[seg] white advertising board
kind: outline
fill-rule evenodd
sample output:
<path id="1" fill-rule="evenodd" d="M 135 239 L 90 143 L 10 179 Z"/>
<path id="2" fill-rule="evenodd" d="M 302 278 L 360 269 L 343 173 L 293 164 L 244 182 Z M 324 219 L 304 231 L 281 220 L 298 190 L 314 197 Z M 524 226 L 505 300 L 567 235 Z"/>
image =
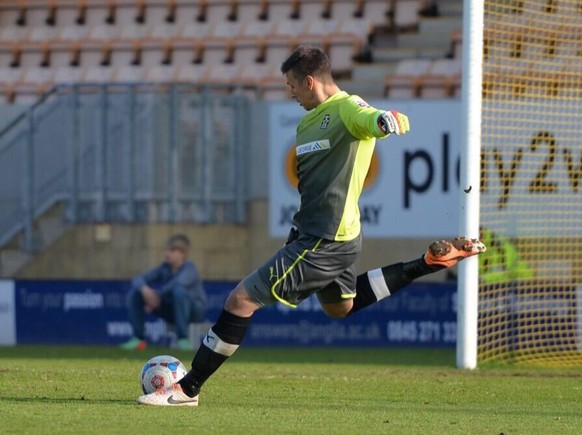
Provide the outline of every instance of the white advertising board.
<path id="1" fill-rule="evenodd" d="M 388 103 L 384 101 L 368 101 L 374 107 L 398 110 L 408 115 L 411 123 L 411 132 L 405 136 L 394 136 L 378 141 L 373 161 L 360 202 L 361 218 L 365 235 L 371 237 L 440 237 L 456 235 L 458 226 L 459 188 L 458 182 L 460 102 L 455 100 L 445 101 Z M 295 164 L 295 129 L 305 110 L 293 102 L 273 103 L 270 112 L 270 187 L 270 234 L 276 237 L 286 236 L 292 223 L 292 217 L 299 205 L 299 197 L 294 180 Z"/>
<path id="2" fill-rule="evenodd" d="M 488 142 L 482 153 L 481 211 L 488 214 L 486 226 L 508 236 L 531 236 L 582 235 L 582 144 L 579 133 L 582 122 L 582 101 L 566 106 L 543 100 L 498 104 L 492 109 L 504 115 L 495 117 L 495 122 L 483 121 L 483 130 Z M 384 238 L 418 238 L 449 237 L 457 235 L 461 196 L 468 187 L 459 185 L 461 138 L 461 102 L 457 100 L 391 102 L 370 100 L 371 105 L 378 108 L 399 110 L 409 115 L 412 130 L 404 136 L 378 140 L 373 161 L 360 202 L 360 208 L 364 234 L 369 237 Z M 295 178 L 295 127 L 305 112 L 295 101 L 271 104 L 269 124 L 269 172 L 270 234 L 275 237 L 286 237 L 299 202 Z M 559 223 L 566 213 L 573 225 L 549 224 L 552 220 Z"/>
<path id="3" fill-rule="evenodd" d="M 15 292 L 14 281 L 8 280 L 0 280 L 0 345 L 12 345 L 16 344 L 16 333 L 15 300 Z"/>

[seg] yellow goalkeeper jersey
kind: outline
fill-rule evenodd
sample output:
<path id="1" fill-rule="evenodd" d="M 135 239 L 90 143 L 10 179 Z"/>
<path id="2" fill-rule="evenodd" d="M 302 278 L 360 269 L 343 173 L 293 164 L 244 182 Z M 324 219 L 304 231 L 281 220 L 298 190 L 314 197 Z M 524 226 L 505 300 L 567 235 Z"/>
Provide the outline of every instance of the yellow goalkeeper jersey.
<path id="1" fill-rule="evenodd" d="M 340 91 L 307 113 L 298 124 L 296 134 L 297 173 L 299 178 L 298 189 L 301 197 L 300 208 L 294 216 L 294 224 L 302 231 L 311 235 L 337 241 L 348 241 L 356 238 L 361 230 L 358 202 L 369 167 L 377 138 L 388 136 L 378 127 L 378 117 L 384 112 L 370 106 L 359 97 Z"/>

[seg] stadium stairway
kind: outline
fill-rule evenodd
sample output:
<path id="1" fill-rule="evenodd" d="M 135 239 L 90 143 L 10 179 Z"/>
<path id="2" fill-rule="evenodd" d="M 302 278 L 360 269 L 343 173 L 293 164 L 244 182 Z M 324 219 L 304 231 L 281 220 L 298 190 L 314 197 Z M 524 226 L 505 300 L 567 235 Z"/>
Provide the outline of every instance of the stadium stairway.
<path id="1" fill-rule="evenodd" d="M 385 95 L 385 79 L 396 73 L 401 61 L 421 59 L 430 60 L 439 60 L 455 57 L 454 42 L 462 26 L 462 0 L 439 0 L 439 15 L 434 17 L 427 17 L 416 14 L 413 17 L 413 11 L 417 13 L 420 2 L 416 1 L 403 1 L 397 3 L 397 7 L 404 7 L 415 8 L 408 12 L 399 14 L 410 18 L 398 20 L 398 10 L 394 22 L 390 25 L 376 28 L 370 39 L 370 51 L 371 63 L 354 64 L 351 80 L 340 83 L 350 91 L 365 96 L 376 95 Z"/>
<path id="2" fill-rule="evenodd" d="M 58 202 L 36 219 L 33 226 L 31 238 L 32 250 L 27 250 L 23 249 L 25 236 L 23 232 L 19 232 L 8 241 L 4 246 L 0 247 L 0 278 L 14 277 L 35 258 L 35 254 L 46 249 L 62 237 L 66 233 L 68 226 L 64 218 L 64 205 Z"/>

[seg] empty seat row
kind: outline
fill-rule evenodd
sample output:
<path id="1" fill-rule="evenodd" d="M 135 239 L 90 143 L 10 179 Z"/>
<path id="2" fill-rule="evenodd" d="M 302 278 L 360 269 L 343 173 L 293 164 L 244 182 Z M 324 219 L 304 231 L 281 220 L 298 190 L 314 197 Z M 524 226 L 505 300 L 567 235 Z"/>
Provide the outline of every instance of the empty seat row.
<path id="1" fill-rule="evenodd" d="M 460 88 L 462 63 L 460 59 L 439 59 L 435 60 L 423 59 L 407 59 L 399 62 L 393 74 L 386 75 L 384 83 L 385 89 L 385 95 L 396 99 L 400 98 L 405 99 L 422 97 L 427 98 L 442 98 L 458 96 Z"/>
<path id="2" fill-rule="evenodd" d="M 161 65 L 152 67 L 132 66 L 89 68 L 62 68 L 54 69 L 32 68 L 22 71 L 11 69 L 0 69 L 0 75 L 11 78 L 10 82 L 0 83 L 0 103 L 9 102 L 25 102 L 32 101 L 56 85 L 84 84 L 107 85 L 122 85 L 131 84 L 142 85 L 176 83 L 184 83 L 202 85 L 217 85 L 226 91 L 242 91 L 246 90 L 254 94 L 259 93 L 269 98 L 283 98 L 288 97 L 286 82 L 278 69 L 268 64 L 252 65 L 236 65 L 230 64 L 208 65 L 189 64 L 178 68 Z"/>
<path id="3" fill-rule="evenodd" d="M 296 38 L 308 36 L 325 38 L 357 37 L 363 40 L 367 38 L 371 30 L 371 25 L 367 23 L 359 23 L 349 19 L 341 20 L 324 20 L 316 18 L 311 20 L 300 21 L 292 20 L 284 20 L 276 22 L 231 23 L 227 22 L 214 24 L 204 23 L 192 23 L 180 25 L 174 24 L 164 24 L 148 26 L 141 26 L 131 25 L 119 27 L 107 25 L 83 26 L 65 26 L 57 28 L 30 28 L 6 27 L 0 28 L 0 42 L 11 44 L 35 44 L 46 42 L 67 44 L 81 42 L 87 44 L 109 40 L 128 41 L 139 41 L 145 44 L 149 41 L 232 40 L 267 38 Z"/>
<path id="4" fill-rule="evenodd" d="M 210 42 L 186 43 L 159 43 L 144 45 L 140 44 L 108 42 L 89 46 L 74 45 L 66 46 L 48 44 L 23 46 L 12 46 L 4 49 L 0 48 L 0 67 L 23 68 L 33 68 L 37 67 L 56 68 L 69 66 L 94 67 L 112 65 L 116 66 L 131 65 L 155 66 L 160 64 L 177 66 L 190 63 L 209 64 L 229 63 L 242 64 L 268 63 L 279 65 L 298 43 L 306 43 L 322 48 L 332 59 L 334 72 L 346 72 L 352 68 L 353 60 L 360 52 L 360 44 L 358 39 L 306 39 L 297 40 L 293 39 L 280 39 L 266 40 L 260 43 L 253 43 L 243 40 L 231 43 Z"/>
<path id="5" fill-rule="evenodd" d="M 290 18 L 298 20 L 316 18 L 384 20 L 395 0 L 239 0 L 209 1 L 205 0 L 189 1 L 168 0 L 164 1 L 143 0 L 129 1 L 118 0 L 100 1 L 79 0 L 66 2 L 16 1 L 6 1 L 0 4 L 0 26 L 36 27 L 51 26 L 110 24 L 128 25 L 133 23 L 144 24 L 207 22 L 211 23 L 224 22 L 271 21 L 275 22 Z"/>

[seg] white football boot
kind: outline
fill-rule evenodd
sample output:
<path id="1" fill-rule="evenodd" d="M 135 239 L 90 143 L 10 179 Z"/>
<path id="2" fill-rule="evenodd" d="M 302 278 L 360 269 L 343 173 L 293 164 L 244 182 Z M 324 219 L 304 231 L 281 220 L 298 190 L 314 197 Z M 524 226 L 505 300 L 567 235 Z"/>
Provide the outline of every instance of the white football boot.
<path id="1" fill-rule="evenodd" d="M 192 398 L 186 395 L 179 384 L 172 384 L 171 386 L 165 389 L 161 389 L 149 394 L 140 396 L 136 399 L 138 404 L 158 406 L 198 406 L 199 394 Z"/>

